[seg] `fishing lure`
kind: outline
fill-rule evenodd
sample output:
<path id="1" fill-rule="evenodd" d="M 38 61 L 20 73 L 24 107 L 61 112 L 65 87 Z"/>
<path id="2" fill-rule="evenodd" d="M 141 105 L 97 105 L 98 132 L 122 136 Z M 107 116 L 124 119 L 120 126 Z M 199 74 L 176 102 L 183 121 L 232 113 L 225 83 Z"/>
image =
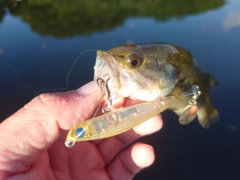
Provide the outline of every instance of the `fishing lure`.
<path id="1" fill-rule="evenodd" d="M 200 96 L 201 92 L 198 86 L 194 85 L 192 88 L 192 91 L 189 93 L 184 95 L 184 97 L 192 95 L 190 96 L 192 96 L 191 99 L 190 99 L 188 104 L 182 113 L 179 117 L 179 120 L 180 124 L 187 124 L 194 120 L 197 114 L 196 114 L 198 110 L 197 103 L 197 98 Z"/>
<path id="2" fill-rule="evenodd" d="M 171 96 L 166 97 L 150 102 L 146 102 L 128 107 L 120 109 L 116 111 L 107 113 L 102 115 L 80 123 L 71 128 L 68 133 L 65 143 L 66 147 L 70 147 L 74 146 L 75 142 L 79 141 L 83 141 L 100 139 L 109 137 L 114 136 L 127 131 L 154 116 L 162 112 L 171 106 L 175 101 L 175 97 Z"/>

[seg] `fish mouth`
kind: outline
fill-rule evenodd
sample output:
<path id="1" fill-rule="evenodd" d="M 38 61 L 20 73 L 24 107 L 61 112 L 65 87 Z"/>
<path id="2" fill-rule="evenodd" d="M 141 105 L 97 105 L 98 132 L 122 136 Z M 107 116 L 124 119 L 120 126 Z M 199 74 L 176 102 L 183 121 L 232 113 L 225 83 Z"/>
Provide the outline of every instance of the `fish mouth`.
<path id="1" fill-rule="evenodd" d="M 105 81 L 109 78 L 112 78 L 117 76 L 117 71 L 115 63 L 114 57 L 109 54 L 106 52 L 99 50 L 97 51 L 97 55 L 96 62 L 94 68 L 94 80 L 98 80 L 96 79 L 100 78 Z"/>
<path id="2" fill-rule="evenodd" d="M 118 97 L 117 96 L 120 85 L 119 75 L 118 71 L 117 64 L 114 57 L 110 54 L 104 51 L 98 50 L 97 53 L 96 62 L 94 68 L 94 80 L 97 81 L 100 79 L 107 83 L 111 95 L 114 101 L 114 97 Z"/>

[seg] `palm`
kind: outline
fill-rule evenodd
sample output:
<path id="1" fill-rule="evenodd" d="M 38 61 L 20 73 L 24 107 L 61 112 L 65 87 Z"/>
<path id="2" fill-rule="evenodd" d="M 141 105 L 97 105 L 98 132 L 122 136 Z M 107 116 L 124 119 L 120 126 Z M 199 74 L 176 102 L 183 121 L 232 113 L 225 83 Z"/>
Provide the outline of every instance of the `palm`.
<path id="1" fill-rule="evenodd" d="M 108 175 L 105 168 L 107 162 L 104 158 L 97 145 L 93 142 L 86 142 L 76 143 L 73 148 L 68 148 L 64 146 L 64 137 L 60 137 L 60 139 L 54 143 L 54 145 L 48 150 L 50 163 L 49 167 L 56 178 L 60 180 L 63 179 L 85 179 L 83 180 L 92 179 L 99 179 L 101 176 L 101 179 L 109 179 Z"/>
<path id="2" fill-rule="evenodd" d="M 92 85 L 96 86 L 96 83 L 92 82 L 80 88 L 76 91 L 61 93 L 45 94 L 38 96 L 13 115 L 11 116 L 0 125 L 1 136 L 0 137 L 0 179 L 12 178 L 19 179 L 91 179 L 98 179 L 102 180 L 115 179 L 129 179 L 133 178 L 135 174 L 145 167 L 151 165 L 154 160 L 154 153 L 152 147 L 142 143 L 136 143 L 122 151 L 121 150 L 139 137 L 152 133 L 160 129 L 162 125 L 161 117 L 157 116 L 148 122 L 148 124 L 141 124 L 142 128 L 136 127 L 132 130 L 117 136 L 98 141 L 91 141 L 78 143 L 72 148 L 67 148 L 64 144 L 67 132 L 61 129 L 68 129 L 78 122 L 89 119 L 102 97 L 102 93 L 99 89 L 90 94 L 83 95 L 93 89 Z M 136 103 L 134 100 L 127 102 L 121 102 L 119 105 L 127 106 Z"/>
<path id="3" fill-rule="evenodd" d="M 138 137 L 132 130 L 128 132 L 119 136 L 110 138 L 100 141 L 92 141 L 82 142 L 76 143 L 73 148 L 67 148 L 64 144 L 66 132 L 62 132 L 60 138 L 50 147 L 48 151 L 48 155 L 44 155 L 45 160 L 38 160 L 40 161 L 44 161 L 45 163 L 41 163 L 42 165 L 43 172 L 47 172 L 45 171 L 46 165 L 49 168 L 51 176 L 57 179 L 85 179 L 83 180 L 92 179 L 111 179 L 112 175 L 118 176 L 118 179 L 124 179 L 124 174 L 117 174 L 117 171 L 115 172 L 112 171 L 113 167 L 117 167 L 118 163 L 119 159 L 121 161 L 119 157 L 115 159 L 116 163 L 115 162 L 112 168 L 111 165 L 107 166 L 122 149 L 129 143 Z M 126 168 L 124 167 L 118 167 L 119 168 Z M 50 164 L 45 164 L 48 162 Z"/>

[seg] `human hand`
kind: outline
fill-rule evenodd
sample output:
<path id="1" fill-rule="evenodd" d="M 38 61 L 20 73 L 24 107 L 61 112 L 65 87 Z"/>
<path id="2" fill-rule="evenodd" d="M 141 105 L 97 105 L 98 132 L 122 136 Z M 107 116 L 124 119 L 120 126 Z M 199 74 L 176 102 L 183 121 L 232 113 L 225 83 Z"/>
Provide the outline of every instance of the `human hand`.
<path id="1" fill-rule="evenodd" d="M 132 179 L 134 175 L 144 168 L 150 166 L 154 160 L 154 151 L 151 146 L 138 142 L 121 151 L 124 147 L 140 137 L 154 132 L 158 130 L 162 127 L 162 120 L 160 115 L 156 116 L 131 130 L 120 135 L 102 140 L 81 142 L 75 144 L 74 148 L 67 148 L 64 144 L 68 129 L 79 122 L 89 119 L 100 101 L 101 97 L 101 92 L 95 82 L 91 82 L 74 91 L 60 93 L 50 93 L 39 95 L 18 111 L 0 124 L 0 179 L 45 179 L 65 179 L 80 179 L 87 180 L 96 179 L 100 180 L 117 179 L 124 179 L 122 180 Z M 137 102 L 133 101 L 118 102 L 118 106 L 127 106 Z"/>

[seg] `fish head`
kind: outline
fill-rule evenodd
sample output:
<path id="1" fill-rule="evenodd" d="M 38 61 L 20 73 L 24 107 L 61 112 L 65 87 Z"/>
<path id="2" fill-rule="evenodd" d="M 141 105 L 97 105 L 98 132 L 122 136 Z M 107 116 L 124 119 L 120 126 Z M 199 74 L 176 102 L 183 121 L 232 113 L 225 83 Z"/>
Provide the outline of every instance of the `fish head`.
<path id="1" fill-rule="evenodd" d="M 161 51 L 156 51 L 156 49 L 148 48 L 144 47 L 146 46 L 131 45 L 117 47 L 106 51 L 97 50 L 97 57 L 95 67 L 94 79 L 102 78 L 105 82 L 108 77 L 111 77 L 108 84 L 112 96 L 119 98 L 125 98 L 127 97 L 139 99 L 145 101 L 151 101 L 157 99 L 158 97 L 165 96 L 171 92 L 175 85 L 177 78 L 175 70 L 161 55 Z"/>

